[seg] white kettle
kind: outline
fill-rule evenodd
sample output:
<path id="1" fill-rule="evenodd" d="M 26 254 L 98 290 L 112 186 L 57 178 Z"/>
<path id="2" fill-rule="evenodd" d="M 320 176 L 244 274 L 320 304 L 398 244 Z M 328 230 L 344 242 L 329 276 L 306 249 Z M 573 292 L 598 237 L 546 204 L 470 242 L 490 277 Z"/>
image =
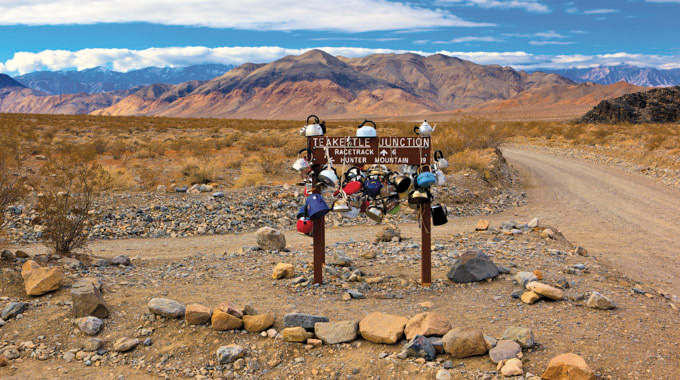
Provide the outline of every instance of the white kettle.
<path id="1" fill-rule="evenodd" d="M 358 137 L 376 137 L 377 135 L 376 128 L 376 124 L 372 121 L 368 120 L 363 121 L 358 127 L 356 135 Z M 365 125 L 369 123 L 373 125 Z"/>
<path id="2" fill-rule="evenodd" d="M 325 122 L 320 122 L 318 117 L 314 115 L 310 115 L 307 119 L 306 125 L 300 129 L 299 134 L 304 135 L 308 137 L 316 136 L 320 136 L 324 135 L 326 131 Z M 310 123 L 310 119 L 314 119 L 311 121 L 314 123 Z"/>
<path id="3" fill-rule="evenodd" d="M 434 131 L 436 127 L 436 124 L 433 128 L 426 120 L 419 126 L 414 126 L 414 131 L 415 133 L 420 135 L 426 137 L 430 136 Z"/>

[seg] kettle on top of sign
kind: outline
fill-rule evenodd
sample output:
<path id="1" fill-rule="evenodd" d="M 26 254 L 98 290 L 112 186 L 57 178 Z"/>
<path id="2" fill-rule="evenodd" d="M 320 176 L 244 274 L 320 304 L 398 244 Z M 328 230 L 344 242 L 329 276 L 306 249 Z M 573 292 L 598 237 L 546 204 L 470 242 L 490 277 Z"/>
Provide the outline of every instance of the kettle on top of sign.
<path id="1" fill-rule="evenodd" d="M 315 115 L 310 115 L 307 119 L 306 125 L 301 128 L 298 134 L 304 135 L 307 137 L 320 136 L 325 135 L 326 131 L 325 121 L 320 122 L 319 118 Z M 310 124 L 310 119 L 313 121 Z"/>
<path id="2" fill-rule="evenodd" d="M 415 126 L 414 128 L 414 132 L 419 135 L 424 137 L 428 137 L 429 136 L 433 133 L 436 128 L 436 124 L 434 127 L 430 125 L 427 121 L 428 120 L 424 120 L 424 122 L 419 126 Z"/>

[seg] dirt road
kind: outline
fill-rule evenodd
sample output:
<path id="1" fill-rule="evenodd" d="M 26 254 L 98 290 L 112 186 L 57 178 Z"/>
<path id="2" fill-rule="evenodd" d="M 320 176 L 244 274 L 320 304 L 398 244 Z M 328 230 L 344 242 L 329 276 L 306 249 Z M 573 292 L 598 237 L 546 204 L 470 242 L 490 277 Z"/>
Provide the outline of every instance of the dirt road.
<path id="1" fill-rule="evenodd" d="M 573 244 L 584 246 L 601 261 L 605 261 L 625 275 L 676 295 L 680 295 L 680 216 L 680 192 L 644 176 L 592 163 L 515 148 L 504 148 L 503 152 L 508 161 L 522 173 L 529 201 L 529 211 L 547 223 L 558 227 Z"/>

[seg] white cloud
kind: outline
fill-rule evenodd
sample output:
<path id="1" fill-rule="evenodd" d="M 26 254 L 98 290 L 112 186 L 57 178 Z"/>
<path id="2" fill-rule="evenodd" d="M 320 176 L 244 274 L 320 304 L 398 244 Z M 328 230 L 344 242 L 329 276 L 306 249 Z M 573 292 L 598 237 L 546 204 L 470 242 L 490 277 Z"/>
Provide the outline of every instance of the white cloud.
<path id="1" fill-rule="evenodd" d="M 501 42 L 503 41 L 495 37 L 485 36 L 463 36 L 465 37 L 460 37 L 445 41 L 435 41 L 432 43 L 439 44 L 455 43 L 478 42 Z"/>
<path id="2" fill-rule="evenodd" d="M 5 62 L 0 62 L 0 72 L 13 73 L 24 73 L 38 70 L 83 69 L 99 66 L 103 66 L 119 71 L 126 71 L 151 66 L 184 66 L 203 63 L 241 64 L 247 62 L 267 63 L 287 55 L 297 55 L 302 54 L 310 49 L 289 49 L 275 46 L 265 47 L 226 47 L 210 48 L 197 46 L 189 47 L 155 48 L 142 50 L 120 49 L 85 49 L 76 51 L 54 50 L 46 50 L 38 53 L 22 52 L 15 53 L 13 58 Z M 497 64 L 518 69 L 582 67 L 592 67 L 600 65 L 614 65 L 624 63 L 644 67 L 654 67 L 663 69 L 680 68 L 680 56 L 673 56 L 621 53 L 594 55 L 550 55 L 534 54 L 520 51 L 510 52 L 479 52 L 449 51 L 425 52 L 417 50 L 374 49 L 350 47 L 318 47 L 331 54 L 349 57 L 361 57 L 372 54 L 404 53 L 411 52 L 422 55 L 430 55 L 436 53 L 454 56 L 481 64 Z M 559 43 L 563 41 L 543 41 Z"/>
<path id="3" fill-rule="evenodd" d="M 535 41 L 533 40 L 528 42 L 531 45 L 537 46 L 554 45 L 567 45 L 572 44 L 575 42 L 561 41 Z"/>
<path id="4" fill-rule="evenodd" d="M 606 14 L 619 13 L 620 11 L 621 10 L 613 9 L 592 9 L 590 10 L 585 10 L 584 9 L 583 14 Z"/>
<path id="5" fill-rule="evenodd" d="M 241 0 L 237 1 L 209 0 L 194 1 L 184 0 L 88 0 L 27 0 L 23 1 L 0 1 L 0 25 L 52 25 L 140 22 L 168 25 L 183 25 L 254 30 L 325 30 L 358 32 L 433 27 L 461 27 L 494 26 L 488 23 L 477 23 L 464 20 L 447 11 L 430 9 L 409 4 L 384 0 L 351 0 L 337 1 L 315 0 Z"/>
<path id="6" fill-rule="evenodd" d="M 550 39 L 555 38 L 565 38 L 567 37 L 563 35 L 556 32 L 552 30 L 545 32 L 539 32 L 534 34 L 534 36 L 542 38 Z"/>
<path id="7" fill-rule="evenodd" d="M 680 0 L 646 0 L 646 2 L 657 3 L 680 3 Z"/>
<path id="8" fill-rule="evenodd" d="M 538 13 L 549 13 L 550 9 L 549 7 L 537 0 L 439 0 L 439 3 L 458 3 L 469 6 L 475 6 L 483 8 L 512 9 L 512 8 L 523 9 L 529 12 Z"/>

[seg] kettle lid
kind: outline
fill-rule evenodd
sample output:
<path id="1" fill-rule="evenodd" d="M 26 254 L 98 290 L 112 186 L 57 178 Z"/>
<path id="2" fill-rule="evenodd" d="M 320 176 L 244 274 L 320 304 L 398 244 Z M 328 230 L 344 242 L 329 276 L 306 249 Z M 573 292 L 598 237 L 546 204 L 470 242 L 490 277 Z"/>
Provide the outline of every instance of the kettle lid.
<path id="1" fill-rule="evenodd" d="M 431 127 L 429 123 L 428 124 L 427 120 L 423 120 L 425 121 L 422 123 L 420 127 Z"/>

